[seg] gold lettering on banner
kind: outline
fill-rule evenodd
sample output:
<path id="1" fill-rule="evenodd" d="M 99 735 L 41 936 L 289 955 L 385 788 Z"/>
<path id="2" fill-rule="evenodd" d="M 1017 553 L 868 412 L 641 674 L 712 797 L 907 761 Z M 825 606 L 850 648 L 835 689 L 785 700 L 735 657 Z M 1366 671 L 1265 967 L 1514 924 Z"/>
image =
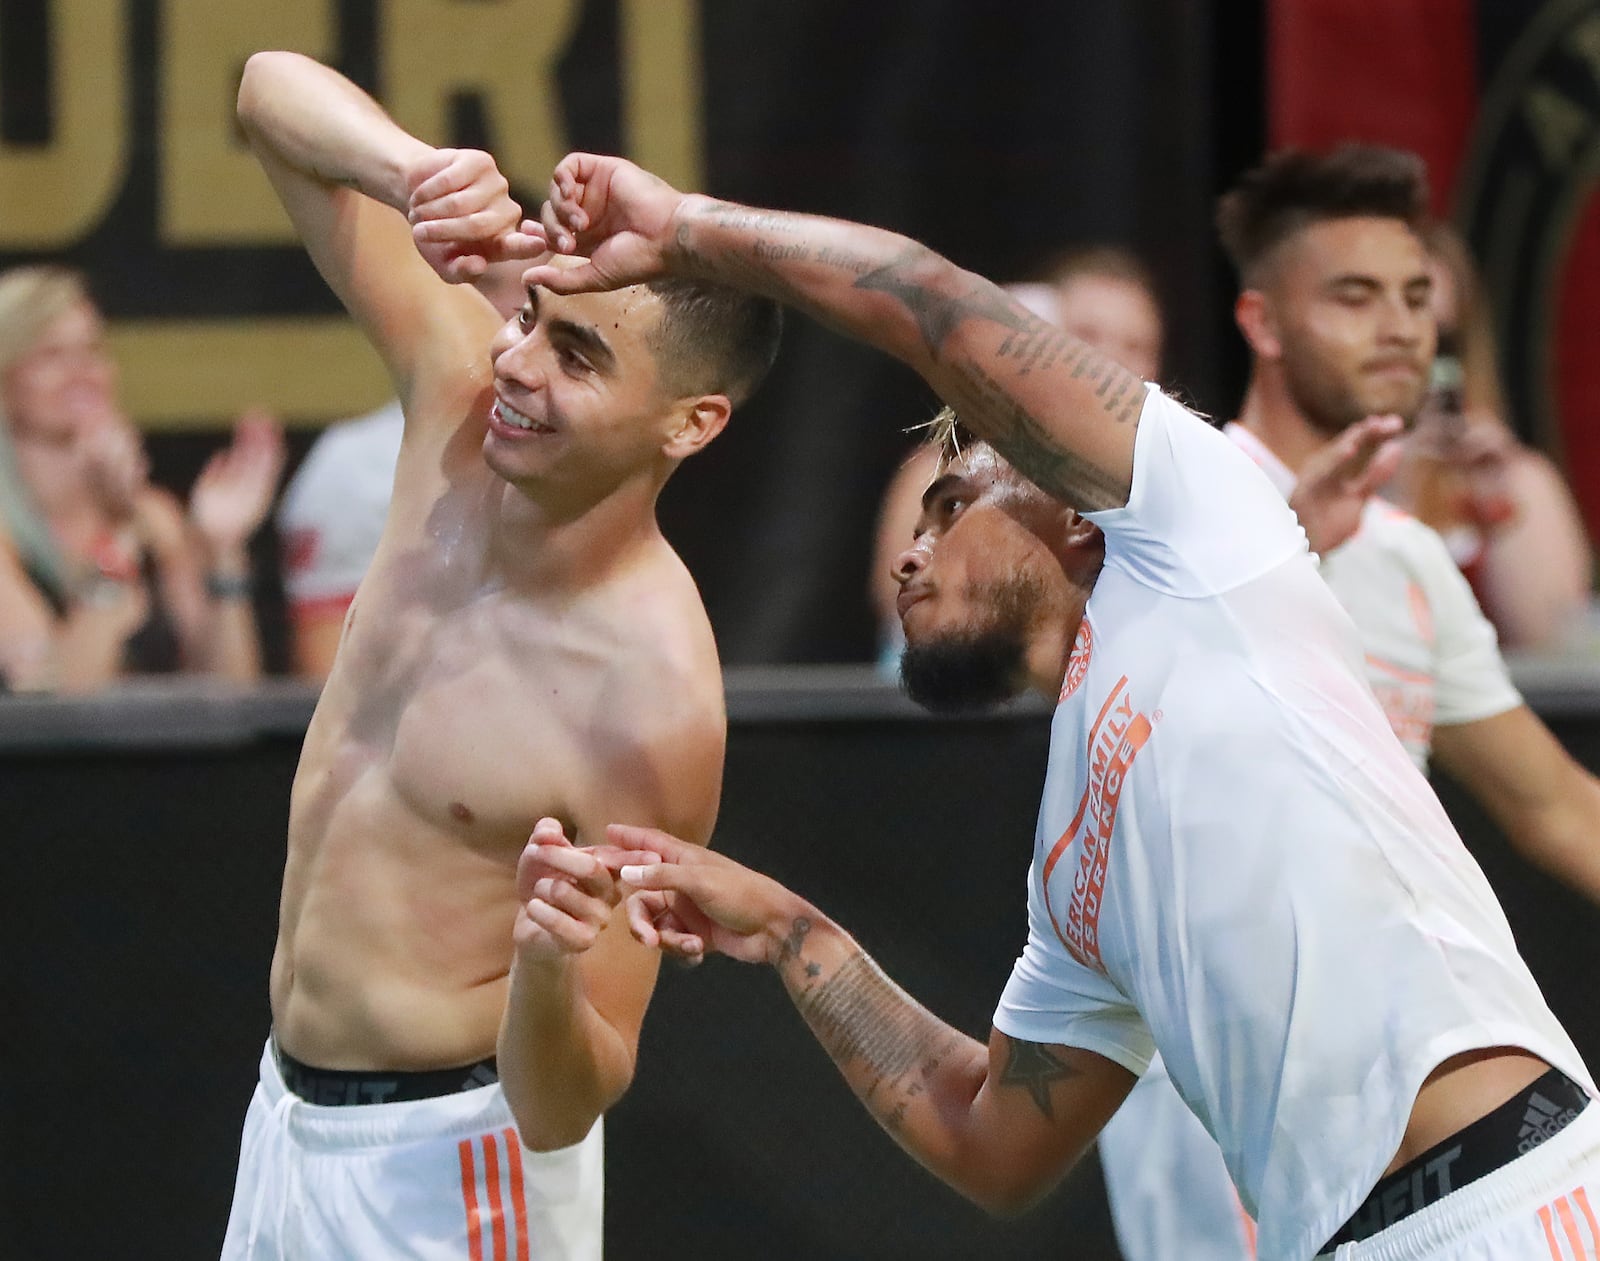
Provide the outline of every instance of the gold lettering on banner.
<path id="1" fill-rule="evenodd" d="M 335 36 L 331 0 L 276 0 L 269 6 L 241 6 L 210 0 L 165 0 L 162 17 L 161 118 L 160 229 L 163 244 L 182 247 L 236 244 L 293 244 L 297 239 L 291 223 L 234 124 L 238 77 L 250 53 L 263 49 L 290 49 L 325 61 L 332 55 Z"/>
<path id="2" fill-rule="evenodd" d="M 1547 167 L 1558 172 L 1570 165 L 1574 154 L 1593 130 L 1594 119 L 1569 98 L 1553 88 L 1543 85 L 1534 85 L 1525 95 L 1523 105 L 1523 114 Z"/>
<path id="3" fill-rule="evenodd" d="M 700 0 L 624 0 L 620 10 L 623 127 L 626 151 L 633 160 L 680 189 L 703 189 L 704 107 L 701 49 Z"/>
<path id="4" fill-rule="evenodd" d="M 48 145 L 38 146 L 0 143 L 0 246 L 11 248 L 54 248 L 70 245 L 90 232 L 101 221 L 121 186 L 128 163 L 126 14 L 124 1 L 93 3 L 74 2 L 49 4 L 51 89 L 54 129 Z"/>
<path id="5" fill-rule="evenodd" d="M 530 196 L 544 196 L 552 169 L 567 150 L 555 67 L 573 32 L 579 7 L 575 0 L 387 0 L 379 9 L 379 45 L 383 102 L 400 125 L 432 144 L 448 141 L 451 98 L 465 93 L 481 97 L 491 130 L 490 143 L 503 173 Z"/>
<path id="6" fill-rule="evenodd" d="M 197 320 L 146 320 L 114 322 L 109 331 L 110 346 L 121 368 L 123 400 L 144 429 L 163 430 L 222 425 L 251 405 L 264 405 L 292 425 L 318 424 L 371 410 L 393 395 L 393 388 L 380 359 L 355 324 L 343 316 Z"/>

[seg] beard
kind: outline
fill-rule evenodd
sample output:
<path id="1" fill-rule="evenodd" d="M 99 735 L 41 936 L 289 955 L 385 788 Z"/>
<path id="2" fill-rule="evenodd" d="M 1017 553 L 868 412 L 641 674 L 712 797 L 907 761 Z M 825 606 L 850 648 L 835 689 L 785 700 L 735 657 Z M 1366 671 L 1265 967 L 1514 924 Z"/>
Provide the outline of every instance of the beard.
<path id="1" fill-rule="evenodd" d="M 1315 355 L 1286 353 L 1283 362 L 1284 383 L 1294 405 L 1318 432 L 1328 438 L 1336 437 L 1350 426 L 1372 415 L 1398 414 L 1409 428 L 1414 422 L 1426 397 L 1425 380 L 1419 380 L 1416 389 L 1397 396 L 1374 400 L 1362 399 L 1357 388 L 1352 388 L 1315 360 Z"/>
<path id="2" fill-rule="evenodd" d="M 901 659 L 901 685 L 915 703 L 936 714 L 970 713 L 992 708 L 1019 695 L 1026 687 L 1027 628 L 1042 591 L 1036 578 L 1014 577 L 1002 583 L 968 589 L 968 599 L 993 614 L 987 626 L 968 626 L 907 644 Z"/>

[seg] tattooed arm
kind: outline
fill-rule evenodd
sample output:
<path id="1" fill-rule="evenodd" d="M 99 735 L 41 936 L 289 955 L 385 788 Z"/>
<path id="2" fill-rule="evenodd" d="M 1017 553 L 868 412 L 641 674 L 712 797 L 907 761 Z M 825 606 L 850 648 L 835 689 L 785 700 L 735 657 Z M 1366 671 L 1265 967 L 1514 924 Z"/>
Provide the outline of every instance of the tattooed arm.
<path id="1" fill-rule="evenodd" d="M 997 286 L 904 237 L 864 225 L 809 216 L 764 211 L 682 194 L 620 158 L 570 155 L 557 167 L 541 225 L 531 225 L 558 251 L 588 255 L 588 265 L 566 269 L 542 266 L 530 279 L 560 292 L 617 287 L 671 273 L 719 282 L 784 301 L 905 361 L 1012 463 L 1050 493 L 1082 511 L 1125 504 L 1131 483 L 1134 435 L 1145 392 L 1138 378 L 1022 307 Z"/>
<path id="2" fill-rule="evenodd" d="M 623 882 L 639 890 L 629 901 L 629 925 L 639 940 L 695 959 L 710 950 L 775 967 L 799 1011 L 862 1103 L 907 1152 L 944 1181 L 992 1213 L 1018 1213 L 1049 1191 L 1086 1149 L 1134 1084 L 1127 1070 L 1086 1049 L 1018 1041 L 994 1030 L 987 1047 L 947 1025 L 894 984 L 846 932 L 786 888 L 726 858 L 645 829 L 612 828 L 611 841 L 626 850 L 659 853 L 663 863 L 622 869 Z"/>

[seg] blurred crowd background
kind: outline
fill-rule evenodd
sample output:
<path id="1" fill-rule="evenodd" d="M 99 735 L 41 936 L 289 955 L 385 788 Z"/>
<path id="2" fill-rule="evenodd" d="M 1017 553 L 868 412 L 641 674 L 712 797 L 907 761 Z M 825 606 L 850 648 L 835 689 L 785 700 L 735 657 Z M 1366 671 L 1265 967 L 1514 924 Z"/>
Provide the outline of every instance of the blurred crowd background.
<path id="1" fill-rule="evenodd" d="M 491 148 L 531 209 L 559 155 L 575 147 L 627 153 L 676 183 L 731 199 L 862 220 L 905 232 L 998 281 L 1223 422 L 1238 407 L 1248 361 L 1230 311 L 1236 288 L 1212 226 L 1216 196 L 1270 149 L 1369 140 L 1416 151 L 1428 162 L 1436 214 L 1442 340 L 1434 398 L 1391 494 L 1446 535 L 1510 651 L 1596 656 L 1590 541 L 1600 524 L 1600 202 L 1600 4 L 1592 0 L 1162 0 L 998 6 L 966 0 L 291 0 L 257 8 L 194 0 L 9 0 L 0 13 L 0 676 L 11 690 L 89 691 L 135 675 L 181 670 L 246 682 L 268 674 L 320 675 L 380 524 L 400 426 L 379 365 L 314 273 L 236 131 L 231 108 L 241 64 L 258 47 L 290 47 L 330 62 L 373 91 L 404 125 L 435 142 Z M 725 435 L 667 488 L 663 524 L 700 581 L 727 664 L 893 660 L 881 578 L 905 525 L 906 460 L 937 403 L 906 369 L 796 317 L 772 379 Z"/>

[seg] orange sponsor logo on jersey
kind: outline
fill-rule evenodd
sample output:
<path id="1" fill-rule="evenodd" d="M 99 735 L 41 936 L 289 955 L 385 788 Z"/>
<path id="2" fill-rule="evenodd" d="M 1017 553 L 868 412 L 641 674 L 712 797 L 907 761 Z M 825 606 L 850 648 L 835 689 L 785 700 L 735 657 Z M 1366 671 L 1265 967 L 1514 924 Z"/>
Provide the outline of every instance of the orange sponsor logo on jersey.
<path id="1" fill-rule="evenodd" d="M 1058 704 L 1064 701 L 1075 692 L 1087 674 L 1093 650 L 1093 635 L 1087 616 L 1080 622 L 1070 654 L 1063 686 L 1058 698 Z"/>
<path id="2" fill-rule="evenodd" d="M 1087 742 L 1088 780 L 1075 815 L 1046 858 L 1042 878 L 1046 907 L 1059 938 L 1078 962 L 1104 972 L 1099 946 L 1098 927 L 1103 902 L 1111 839 L 1122 791 L 1132 764 L 1153 730 L 1148 716 L 1134 710 L 1125 675 L 1114 686 L 1091 727 Z M 1050 891 L 1053 871 L 1076 841 L 1078 845 L 1064 924 L 1058 914 Z"/>

